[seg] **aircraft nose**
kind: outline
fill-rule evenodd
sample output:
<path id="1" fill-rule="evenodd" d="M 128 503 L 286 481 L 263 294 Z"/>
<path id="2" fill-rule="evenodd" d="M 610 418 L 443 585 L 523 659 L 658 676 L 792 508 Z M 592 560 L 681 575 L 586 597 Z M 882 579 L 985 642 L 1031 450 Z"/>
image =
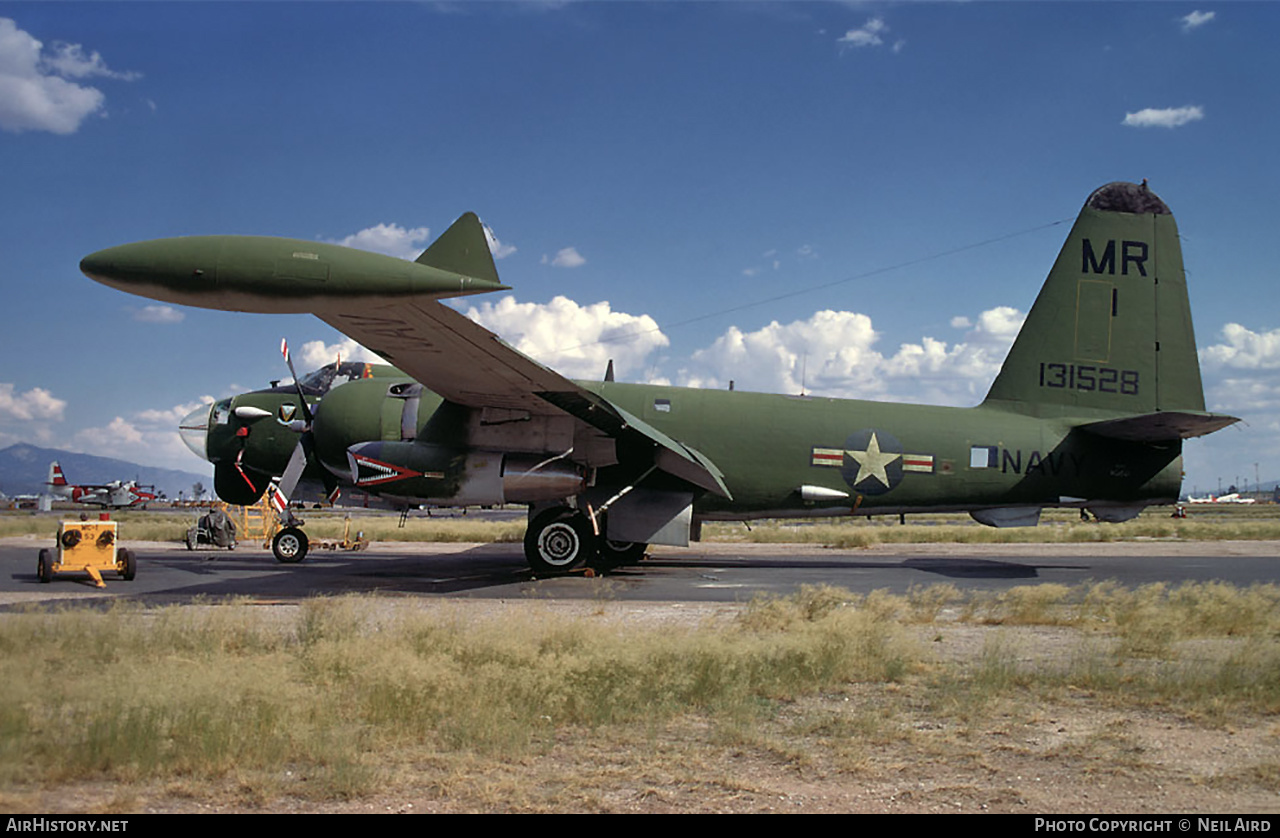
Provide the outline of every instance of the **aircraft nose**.
<path id="1" fill-rule="evenodd" d="M 208 460 L 207 443 L 212 405 L 203 405 L 189 414 L 180 422 L 179 432 L 183 442 L 190 450 L 202 459 Z"/>

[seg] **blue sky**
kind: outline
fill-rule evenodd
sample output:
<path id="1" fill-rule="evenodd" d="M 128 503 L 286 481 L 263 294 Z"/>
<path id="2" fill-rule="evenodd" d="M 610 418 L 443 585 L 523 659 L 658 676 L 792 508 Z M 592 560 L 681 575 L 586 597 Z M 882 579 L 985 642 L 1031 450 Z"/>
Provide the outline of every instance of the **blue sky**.
<path id="1" fill-rule="evenodd" d="M 598 377 L 613 356 L 624 380 L 790 391 L 964 405 L 979 402 L 1083 201 L 1099 184 L 1145 178 L 1173 209 L 1181 229 L 1210 407 L 1246 417 L 1248 425 L 1187 446 L 1188 487 L 1206 491 L 1236 481 L 1280 478 L 1280 319 L 1275 281 L 1280 75 L 1275 4 L 1096 3 L 0 3 L 0 279 L 6 372 L 0 375 L 0 446 L 21 440 L 197 471 L 203 465 L 177 442 L 175 420 L 195 405 L 286 376 L 276 350 L 281 336 L 317 366 L 339 350 L 342 337 L 316 320 L 158 307 L 87 281 L 76 268 L 83 254 L 127 241 L 186 234 L 248 233 L 354 243 L 411 258 L 465 210 L 478 211 L 500 243 L 498 270 L 514 292 L 461 305 L 518 346 L 572 376 Z"/>

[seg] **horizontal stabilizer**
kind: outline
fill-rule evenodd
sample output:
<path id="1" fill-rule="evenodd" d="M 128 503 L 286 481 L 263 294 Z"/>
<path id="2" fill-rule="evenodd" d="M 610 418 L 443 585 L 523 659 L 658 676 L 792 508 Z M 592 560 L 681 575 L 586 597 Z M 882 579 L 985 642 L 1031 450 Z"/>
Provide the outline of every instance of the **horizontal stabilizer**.
<path id="1" fill-rule="evenodd" d="M 1165 411 L 1138 415 L 1081 425 L 1080 429 L 1102 437 L 1127 441 L 1150 442 L 1168 441 L 1202 436 L 1217 431 L 1241 420 L 1237 418 L 1221 414 L 1195 412 Z"/>

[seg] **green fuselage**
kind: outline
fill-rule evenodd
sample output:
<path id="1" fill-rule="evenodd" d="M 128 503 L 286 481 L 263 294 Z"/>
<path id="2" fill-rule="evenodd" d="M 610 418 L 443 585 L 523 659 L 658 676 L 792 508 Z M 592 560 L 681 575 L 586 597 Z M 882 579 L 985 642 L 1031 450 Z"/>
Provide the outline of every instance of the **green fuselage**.
<path id="1" fill-rule="evenodd" d="M 958 408 L 619 383 L 575 382 L 705 456 L 721 470 L 730 499 L 707 493 L 695 498 L 695 512 L 703 519 L 910 512 L 916 510 L 967 510 L 1006 506 L 1053 506 L 1088 500 L 1116 504 L 1173 502 L 1179 495 L 1181 476 L 1180 441 L 1146 444 L 1104 439 L 1072 428 L 1083 419 L 1035 417 L 990 406 Z M 386 396 L 391 377 L 347 383 L 324 396 L 316 415 L 317 459 L 337 475 L 345 475 L 349 445 L 403 439 L 405 399 Z M 465 454 L 474 453 L 467 436 L 467 410 L 423 390 L 411 419 L 417 448 L 440 447 L 433 467 L 450 474 L 436 482 L 401 482 L 371 489 L 447 506 L 464 476 Z M 243 466 L 265 475 L 281 474 L 298 436 L 273 419 L 254 423 L 246 437 L 236 437 L 234 416 L 227 425 L 210 424 L 209 459 L 228 462 L 244 447 Z M 619 464 L 598 469 L 593 481 L 606 495 L 639 477 L 622 450 Z M 230 406 L 253 405 L 276 414 L 281 403 L 297 400 L 292 394 L 261 392 L 239 395 Z M 563 453 L 547 449 L 546 457 Z"/>
<path id="2" fill-rule="evenodd" d="M 1106 440 L 1071 429 L 1079 420 L 1039 418 L 986 406 L 959 408 L 629 384 L 578 382 L 700 452 L 722 468 L 732 501 L 706 494 L 695 505 L 702 517 L 721 518 L 817 514 L 825 508 L 837 514 L 854 506 L 864 513 L 979 508 L 1010 505 L 1047 506 L 1088 498 L 1121 504 L 1139 501 L 1168 502 L 1177 499 L 1182 478 L 1179 441 L 1158 446 Z M 864 452 L 874 431 L 885 471 L 864 468 L 850 452 Z M 800 486 L 813 486 L 850 495 L 847 499 L 802 501 Z"/>

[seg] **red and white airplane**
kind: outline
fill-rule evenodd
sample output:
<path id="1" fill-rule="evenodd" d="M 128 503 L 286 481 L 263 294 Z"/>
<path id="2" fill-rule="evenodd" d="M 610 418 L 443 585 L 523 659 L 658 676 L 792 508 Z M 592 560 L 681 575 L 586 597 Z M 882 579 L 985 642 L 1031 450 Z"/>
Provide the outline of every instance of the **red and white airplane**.
<path id="1" fill-rule="evenodd" d="M 47 482 L 50 494 L 57 498 L 108 508 L 144 507 L 147 503 L 156 499 L 157 495 L 153 487 L 142 487 L 135 481 L 113 481 L 107 484 L 91 485 L 78 485 L 68 484 L 59 462 L 55 461 L 50 464 L 49 476 Z"/>

